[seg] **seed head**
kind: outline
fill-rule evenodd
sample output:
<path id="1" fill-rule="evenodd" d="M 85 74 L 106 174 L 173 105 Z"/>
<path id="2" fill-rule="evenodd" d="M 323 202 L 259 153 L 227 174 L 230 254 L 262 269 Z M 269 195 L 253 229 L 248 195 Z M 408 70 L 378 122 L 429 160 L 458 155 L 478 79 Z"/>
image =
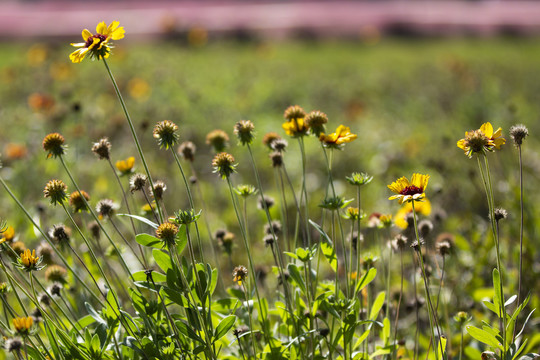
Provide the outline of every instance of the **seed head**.
<path id="1" fill-rule="evenodd" d="M 282 138 L 275 132 L 270 132 L 266 134 L 265 134 L 262 140 L 262 143 L 270 149 L 272 149 L 272 146 L 273 142 Z"/>
<path id="2" fill-rule="evenodd" d="M 444 257 L 445 256 L 449 254 L 450 254 L 452 247 L 450 242 L 448 241 L 441 241 L 436 243 L 436 249 L 439 254 Z"/>
<path id="3" fill-rule="evenodd" d="M 17 242 L 13 242 L 11 245 L 12 250 L 18 255 L 19 255 L 25 251 L 26 249 L 26 248 L 25 244 L 21 241 L 15 241 Z"/>
<path id="4" fill-rule="evenodd" d="M 304 110 L 304 109 L 297 105 L 294 105 L 287 108 L 284 113 L 284 118 L 290 121 L 297 119 L 301 119 L 305 118 L 306 114 Z"/>
<path id="5" fill-rule="evenodd" d="M 237 137 L 241 145 L 247 145 L 251 144 L 254 138 L 254 124 L 249 120 L 241 120 L 235 124 L 234 128 L 234 132 Z"/>
<path id="6" fill-rule="evenodd" d="M 227 134 L 227 133 L 222 130 L 216 129 L 207 134 L 206 139 L 206 143 L 214 148 L 214 151 L 220 153 L 218 152 L 223 152 L 224 149 L 228 146 L 229 138 Z"/>
<path id="7" fill-rule="evenodd" d="M 496 221 L 497 222 L 498 222 L 503 219 L 506 219 L 508 215 L 507 211 L 505 209 L 501 208 L 496 208 L 494 211 L 494 217 Z"/>
<path id="8" fill-rule="evenodd" d="M 412 248 L 416 251 L 420 251 L 421 246 L 424 244 L 424 241 L 421 237 L 420 240 L 414 240 L 411 244 L 411 248 Z"/>
<path id="9" fill-rule="evenodd" d="M 99 240 L 100 238 L 100 234 L 101 230 L 99 224 L 95 221 L 91 221 L 87 226 L 88 229 L 94 238 L 94 239 Z"/>
<path id="10" fill-rule="evenodd" d="M 108 142 L 108 138 L 104 137 L 97 142 L 93 144 L 92 148 L 92 152 L 93 152 L 98 156 L 100 160 L 104 159 L 108 160 L 110 159 L 110 155 L 111 145 L 109 141 Z"/>
<path id="11" fill-rule="evenodd" d="M 288 144 L 287 140 L 281 138 L 274 140 L 271 144 L 271 148 L 275 151 L 281 153 L 283 153 L 286 149 L 288 145 Z"/>
<path id="12" fill-rule="evenodd" d="M 179 135 L 175 132 L 179 129 L 177 125 L 171 121 L 167 120 L 162 121 L 157 123 L 153 131 L 153 136 L 158 140 L 158 145 L 162 148 L 168 149 L 176 145 Z"/>
<path id="13" fill-rule="evenodd" d="M 227 234 L 227 230 L 223 229 L 217 229 L 214 234 L 214 238 L 217 240 L 221 240 Z"/>
<path id="14" fill-rule="evenodd" d="M 8 339 L 7 339 L 5 343 L 5 349 L 9 352 L 16 352 L 16 353 L 20 352 L 23 346 L 23 343 L 21 339 L 17 337 L 12 338 Z"/>
<path id="15" fill-rule="evenodd" d="M 218 238 L 219 245 L 222 247 L 225 252 L 226 253 L 230 255 L 232 252 L 232 247 L 234 242 L 235 236 L 233 233 L 227 231 L 221 238 Z"/>
<path id="16" fill-rule="evenodd" d="M 424 238 L 428 236 L 431 232 L 433 229 L 433 224 L 430 220 L 426 219 L 422 220 L 418 223 L 418 230 L 420 234 L 420 236 Z"/>
<path id="17" fill-rule="evenodd" d="M 321 133 L 325 133 L 325 125 L 328 121 L 328 118 L 326 114 L 320 111 L 312 111 L 307 115 L 305 119 L 306 125 L 310 128 L 312 133 L 316 136 L 319 137 Z"/>
<path id="18" fill-rule="evenodd" d="M 323 337 L 325 337 L 329 335 L 330 331 L 328 328 L 322 328 L 318 330 L 319 334 Z"/>
<path id="19" fill-rule="evenodd" d="M 57 157 L 65 154 L 65 150 L 66 146 L 64 144 L 65 140 L 63 136 L 58 133 L 52 133 L 45 136 L 42 145 L 44 149 L 47 153 L 47 158 L 53 157 Z"/>
<path id="20" fill-rule="evenodd" d="M 34 322 L 35 323 L 39 323 L 43 321 L 43 317 L 41 312 L 40 309 L 36 308 L 30 314 Z"/>
<path id="21" fill-rule="evenodd" d="M 398 250 L 404 250 L 407 244 L 408 240 L 403 234 L 399 234 L 393 239 L 392 243 L 392 247 L 397 251 Z"/>
<path id="22" fill-rule="evenodd" d="M 68 197 L 66 192 L 67 190 L 67 185 L 63 181 L 54 179 L 54 180 L 49 181 L 46 185 L 44 189 L 44 197 L 50 199 L 51 204 L 55 205 L 58 204 L 62 204 L 67 197 Z"/>
<path id="23" fill-rule="evenodd" d="M 171 223 L 162 223 L 156 230 L 156 236 L 168 245 L 171 245 L 175 243 L 176 236 L 179 230 L 177 226 Z"/>
<path id="24" fill-rule="evenodd" d="M 194 161 L 194 157 L 196 152 L 196 147 L 194 143 L 190 141 L 186 141 L 186 142 L 181 143 L 179 147 L 178 148 L 178 154 L 179 154 L 186 160 L 192 162 Z"/>
<path id="25" fill-rule="evenodd" d="M 260 197 L 258 200 L 258 204 L 257 205 L 258 209 L 263 210 L 267 209 L 269 210 L 275 203 L 275 202 L 274 198 L 265 195 L 264 197 Z"/>
<path id="26" fill-rule="evenodd" d="M 90 197 L 87 192 L 86 192 L 82 190 L 80 192 L 78 191 L 71 193 L 69 200 L 69 202 L 72 207 L 74 212 L 78 212 L 87 211 L 89 210 L 87 206 L 88 202 L 90 199 Z"/>
<path id="27" fill-rule="evenodd" d="M 257 193 L 258 190 L 252 185 L 246 184 L 241 184 L 243 185 L 239 185 L 233 189 L 239 196 L 245 197 L 248 197 L 256 193 Z"/>
<path id="28" fill-rule="evenodd" d="M 275 151 L 271 153 L 270 152 L 269 156 L 272 162 L 272 166 L 275 167 L 281 167 L 283 164 L 283 154 L 279 152 Z"/>
<path id="29" fill-rule="evenodd" d="M 510 135 L 516 146 L 520 146 L 523 142 L 524 138 L 528 136 L 528 130 L 526 126 L 522 124 L 518 124 L 520 125 L 515 125 L 510 128 Z"/>
<path id="30" fill-rule="evenodd" d="M 131 194 L 132 193 L 136 191 L 140 191 L 144 189 L 147 183 L 147 176 L 143 174 L 139 173 L 132 175 L 129 181 Z"/>
<path id="31" fill-rule="evenodd" d="M 42 258 L 44 263 L 49 264 L 52 262 L 53 250 L 49 243 L 42 241 L 37 248 L 36 251 L 40 258 Z"/>
<path id="32" fill-rule="evenodd" d="M 96 210 L 98 214 L 105 218 L 113 216 L 115 212 L 118 208 L 118 205 L 111 200 L 109 199 L 103 199 L 98 202 L 96 206 Z"/>
<path id="33" fill-rule="evenodd" d="M 154 182 L 154 186 L 153 191 L 151 186 L 150 185 L 148 189 L 149 191 L 153 195 L 156 200 L 161 200 L 163 199 L 163 195 L 167 188 L 166 184 L 162 181 L 159 180 Z"/>
<path id="34" fill-rule="evenodd" d="M 42 293 L 38 298 L 39 302 L 45 306 L 49 306 L 50 304 L 50 300 L 51 300 L 48 294 L 46 293 Z"/>
<path id="35" fill-rule="evenodd" d="M 275 234 L 276 236 L 280 234 L 281 234 L 282 229 L 282 225 L 280 221 L 278 220 L 273 220 L 270 224 L 266 223 L 264 226 L 264 233 L 270 235 Z"/>
<path id="36" fill-rule="evenodd" d="M 62 295 L 61 294 L 61 290 L 63 289 L 63 285 L 60 283 L 55 282 L 49 287 L 49 291 L 51 295 L 58 296 Z"/>
<path id="37" fill-rule="evenodd" d="M 242 282 L 246 279 L 248 275 L 248 271 L 246 267 L 241 265 L 236 267 L 235 267 L 232 274 L 233 276 L 233 281 L 238 283 L 238 285 L 242 285 Z"/>
<path id="38" fill-rule="evenodd" d="M 229 178 L 229 177 L 235 170 L 236 165 L 234 164 L 235 160 L 233 156 L 225 152 L 221 152 L 215 156 L 212 162 L 212 165 L 214 169 L 214 173 L 218 173 L 223 179 Z"/>
<path id="39" fill-rule="evenodd" d="M 368 184 L 373 180 L 373 179 L 374 178 L 366 173 L 360 173 L 356 172 L 351 174 L 351 176 L 345 178 L 352 185 L 356 186 L 360 186 Z"/>
<path id="40" fill-rule="evenodd" d="M 270 234 L 268 234 L 263 237 L 263 242 L 264 242 L 266 246 L 273 246 L 273 245 L 275 241 L 274 236 Z"/>

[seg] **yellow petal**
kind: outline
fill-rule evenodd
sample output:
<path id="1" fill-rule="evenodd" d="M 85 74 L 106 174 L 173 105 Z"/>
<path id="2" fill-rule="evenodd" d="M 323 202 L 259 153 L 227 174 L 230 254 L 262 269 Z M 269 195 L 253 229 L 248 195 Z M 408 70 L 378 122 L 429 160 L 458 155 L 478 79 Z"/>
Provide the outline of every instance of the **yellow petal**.
<path id="1" fill-rule="evenodd" d="M 96 32 L 99 34 L 105 34 L 107 30 L 107 26 L 105 22 L 103 21 L 96 26 Z"/>
<path id="2" fill-rule="evenodd" d="M 457 144 L 458 147 L 466 151 L 467 151 L 466 142 L 466 140 L 464 139 L 462 139 L 458 141 Z"/>
<path id="3" fill-rule="evenodd" d="M 492 123 L 486 122 L 488 123 L 484 123 L 480 128 L 480 129 L 484 134 L 487 138 L 492 138 L 493 134 L 493 128 L 491 124 Z"/>
<path id="4" fill-rule="evenodd" d="M 80 48 L 85 46 L 87 44 L 85 43 L 72 43 L 69 45 Z"/>
<path id="5" fill-rule="evenodd" d="M 389 189 L 394 192 L 399 194 L 402 190 L 408 186 L 409 186 L 409 182 L 407 178 L 406 177 L 402 177 L 400 178 L 388 186 Z"/>
<path id="6" fill-rule="evenodd" d="M 85 41 L 87 41 L 89 37 L 93 36 L 93 35 L 88 29 L 84 29 L 82 32 L 82 36 Z"/>
<path id="7" fill-rule="evenodd" d="M 503 138 L 497 138 L 493 140 L 494 145 L 496 149 L 499 149 L 501 145 L 505 144 L 506 140 Z"/>
<path id="8" fill-rule="evenodd" d="M 113 34 L 112 33 L 119 25 L 119 21 L 113 21 L 107 28 L 105 33 L 102 34 L 107 35 Z"/>
<path id="9" fill-rule="evenodd" d="M 429 175 L 425 175 L 417 173 L 414 173 L 411 180 L 411 184 L 423 190 L 425 190 L 427 186 L 429 178 Z"/>
<path id="10" fill-rule="evenodd" d="M 113 40 L 118 40 L 124 38 L 124 36 L 125 32 L 124 27 L 119 27 L 113 31 L 110 35 Z"/>
<path id="11" fill-rule="evenodd" d="M 492 137 L 493 138 L 495 139 L 502 136 L 502 129 L 500 126 L 494 133 Z"/>

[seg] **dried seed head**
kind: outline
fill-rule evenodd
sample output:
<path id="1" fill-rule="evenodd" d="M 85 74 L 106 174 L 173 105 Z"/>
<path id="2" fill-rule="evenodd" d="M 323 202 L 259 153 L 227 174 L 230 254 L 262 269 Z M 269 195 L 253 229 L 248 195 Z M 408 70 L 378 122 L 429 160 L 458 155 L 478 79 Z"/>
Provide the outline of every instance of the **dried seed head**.
<path id="1" fill-rule="evenodd" d="M 21 241 L 15 241 L 17 242 L 13 242 L 11 245 L 12 250 L 18 255 L 19 255 L 25 251 L 26 249 L 26 248 L 25 244 Z"/>
<path id="2" fill-rule="evenodd" d="M 275 151 L 271 153 L 270 152 L 269 156 L 272 162 L 272 166 L 275 167 L 281 167 L 283 164 L 283 157 L 282 153 Z"/>
<path id="3" fill-rule="evenodd" d="M 214 148 L 214 151 L 220 153 L 218 152 L 223 152 L 224 149 L 228 146 L 229 138 L 227 134 L 227 133 L 222 130 L 216 129 L 207 134 L 206 139 L 206 143 Z"/>
<path id="4" fill-rule="evenodd" d="M 87 211 L 89 210 L 87 206 L 88 202 L 90 199 L 90 197 L 87 192 L 86 192 L 82 190 L 80 192 L 78 191 L 71 193 L 69 200 L 69 202 L 72 207 L 74 212 L 78 212 Z"/>
<path id="5" fill-rule="evenodd" d="M 41 323 L 43 320 L 43 316 L 40 310 L 41 309 L 35 308 L 30 314 L 33 319 L 34 323 Z"/>
<path id="6" fill-rule="evenodd" d="M 397 251 L 398 250 L 404 250 L 407 244 L 408 240 L 403 234 L 399 234 L 393 239 L 392 243 L 392 247 Z"/>
<path id="7" fill-rule="evenodd" d="M 67 185 L 63 181 L 54 179 L 48 182 L 45 187 L 43 193 L 44 191 L 44 197 L 50 199 L 51 204 L 55 205 L 58 204 L 62 204 L 66 200 L 67 196 Z"/>
<path id="8" fill-rule="evenodd" d="M 282 229 L 282 225 L 280 221 L 278 220 L 273 220 L 269 225 L 268 223 L 264 225 L 264 233 L 269 235 L 273 234 L 277 235 L 281 234 Z"/>
<path id="9" fill-rule="evenodd" d="M 357 230 L 348 235 L 348 240 L 353 243 L 352 244 L 355 254 L 358 248 L 358 241 L 363 242 L 364 240 L 363 234 L 360 233 L 360 237 Z"/>
<path id="10" fill-rule="evenodd" d="M 181 143 L 179 147 L 178 148 L 178 154 L 179 154 L 186 160 L 192 162 L 194 161 L 194 157 L 196 152 L 196 147 L 194 143 L 190 141 L 186 141 L 186 142 Z"/>
<path id="11" fill-rule="evenodd" d="M 213 158 L 212 165 L 214 168 L 214 172 L 219 174 L 223 179 L 229 178 L 229 177 L 235 170 L 236 165 L 234 164 L 235 160 L 233 156 L 227 153 L 223 152 L 218 154 Z"/>
<path id="12" fill-rule="evenodd" d="M 281 138 L 274 140 L 271 144 L 271 148 L 275 151 L 281 153 L 285 151 L 288 145 L 288 144 L 287 140 Z"/>
<path id="13" fill-rule="evenodd" d="M 152 192 L 152 186 L 149 186 L 148 191 L 153 195 L 156 200 L 161 200 L 163 199 L 163 195 L 167 188 L 166 184 L 162 181 L 158 180 L 159 181 L 154 182 L 154 187 Z"/>
<path id="14" fill-rule="evenodd" d="M 65 140 L 63 136 L 58 133 L 52 133 L 45 136 L 42 145 L 44 150 L 48 153 L 47 158 L 53 157 L 57 157 L 65 154 L 65 150 L 66 146 L 64 144 Z"/>
<path id="15" fill-rule="evenodd" d="M 20 338 L 16 337 L 8 339 L 5 342 L 5 349 L 9 352 L 16 352 L 16 353 L 20 352 L 23 346 L 23 342 Z"/>
<path id="16" fill-rule="evenodd" d="M 45 306 L 49 306 L 50 304 L 50 298 L 48 294 L 44 293 L 38 297 L 39 302 Z"/>
<path id="17" fill-rule="evenodd" d="M 219 245 L 222 247 L 225 252 L 226 253 L 230 255 L 232 253 L 232 249 L 235 238 L 235 235 L 232 233 L 227 231 L 221 238 L 218 238 Z"/>
<path id="18" fill-rule="evenodd" d="M 233 281 L 238 283 L 238 285 L 242 285 L 242 282 L 246 279 L 248 275 L 248 271 L 246 267 L 241 265 L 236 267 L 235 267 L 232 274 L 233 276 Z"/>
<path id="19" fill-rule="evenodd" d="M 108 142 L 108 138 L 104 137 L 97 142 L 93 144 L 92 148 L 92 152 L 93 152 L 98 156 L 100 160 L 104 159 L 109 160 L 110 158 L 111 145 L 109 141 Z"/>
<path id="20" fill-rule="evenodd" d="M 421 237 L 420 240 L 414 240 L 411 244 L 411 248 L 412 248 L 416 251 L 420 251 L 421 246 L 424 244 L 424 241 Z"/>
<path id="21" fill-rule="evenodd" d="M 101 230 L 99 224 L 95 221 L 91 221 L 87 226 L 88 229 L 92 235 L 94 239 L 99 240 L 100 238 L 100 234 Z"/>
<path id="22" fill-rule="evenodd" d="M 254 138 L 254 124 L 249 120 L 241 120 L 235 124 L 234 128 L 234 132 L 237 137 L 241 145 L 247 145 L 251 144 Z"/>
<path id="23" fill-rule="evenodd" d="M 49 243 L 42 241 L 37 248 L 36 251 L 40 258 L 42 258 L 44 263 L 49 264 L 53 263 L 52 262 L 53 250 Z"/>
<path id="24" fill-rule="evenodd" d="M 263 237 L 263 242 L 264 242 L 266 246 L 273 246 L 274 242 L 275 242 L 274 237 L 273 235 L 268 234 Z"/>
<path id="25" fill-rule="evenodd" d="M 129 181 L 131 194 L 132 193 L 136 191 L 142 191 L 145 187 L 147 183 L 147 176 L 143 174 L 139 173 L 132 175 Z"/>
<path id="26" fill-rule="evenodd" d="M 219 240 L 223 238 L 227 233 L 227 230 L 223 229 L 218 229 L 214 234 L 214 238 L 217 240 Z"/>
<path id="27" fill-rule="evenodd" d="M 422 219 L 418 224 L 418 230 L 420 234 L 420 236 L 424 238 L 428 236 L 431 232 L 433 229 L 433 224 L 430 220 L 426 219 Z"/>
<path id="28" fill-rule="evenodd" d="M 189 181 L 191 185 L 192 183 L 192 185 L 197 183 L 198 180 L 196 176 L 195 175 L 191 175 L 193 176 L 190 176 Z"/>
<path id="29" fill-rule="evenodd" d="M 270 209 L 275 203 L 275 202 L 274 198 L 265 195 L 264 197 L 260 197 L 258 200 L 258 202 L 257 207 L 261 210 Z"/>
<path id="30" fill-rule="evenodd" d="M 451 250 L 451 243 L 448 241 L 441 241 L 436 243 L 436 249 L 439 254 L 444 257 L 445 256 L 450 254 Z"/>
<path id="31" fill-rule="evenodd" d="M 312 133 L 316 136 L 319 137 L 321 133 L 325 133 L 325 125 L 328 121 L 328 118 L 326 114 L 320 111 L 312 111 L 307 115 L 305 119 L 306 125 L 310 128 Z"/>
<path id="32" fill-rule="evenodd" d="M 46 280 L 52 282 L 56 282 L 64 284 L 66 282 L 67 270 L 63 267 L 59 265 L 50 265 L 45 272 L 45 276 Z"/>
<path id="33" fill-rule="evenodd" d="M 501 208 L 496 208 L 494 211 L 494 217 L 497 222 L 498 222 L 503 219 L 506 219 L 508 215 L 507 211 L 505 209 Z"/>
<path id="34" fill-rule="evenodd" d="M 176 145 L 179 135 L 175 132 L 179 129 L 177 125 L 171 121 L 167 120 L 162 121 L 157 123 L 154 128 L 153 133 L 154 138 L 156 138 L 158 142 L 158 145 L 162 148 L 168 149 Z"/>
<path id="35" fill-rule="evenodd" d="M 168 245 L 171 245 L 175 243 L 176 236 L 179 230 L 177 226 L 171 223 L 162 223 L 156 230 L 156 236 L 163 241 Z"/>
<path id="36" fill-rule="evenodd" d="M 522 124 L 518 124 L 520 125 L 515 125 L 510 128 L 510 135 L 516 146 L 518 146 L 522 145 L 524 138 L 528 136 L 528 130 L 526 126 Z"/>
<path id="37" fill-rule="evenodd" d="M 61 296 L 61 291 L 63 288 L 62 284 L 60 283 L 55 282 L 49 287 L 49 291 L 51 295 L 56 296 Z"/>
<path id="38" fill-rule="evenodd" d="M 303 119 L 306 115 L 304 109 L 297 105 L 294 105 L 287 108 L 284 113 L 284 118 L 290 121 L 297 119 Z"/>
<path id="39" fill-rule="evenodd" d="M 96 210 L 98 214 L 105 218 L 113 216 L 115 212 L 118 208 L 118 205 L 111 200 L 109 199 L 103 199 L 98 202 L 96 206 Z"/>
<path id="40" fill-rule="evenodd" d="M 266 134 L 265 134 L 262 140 L 262 143 L 270 149 L 272 149 L 272 146 L 273 142 L 281 138 L 282 137 L 275 132 L 270 132 Z"/>
<path id="41" fill-rule="evenodd" d="M 51 239 L 52 240 L 61 243 L 69 242 L 70 238 L 71 230 L 61 223 L 57 224 L 56 224 L 50 229 L 48 234 Z"/>
<path id="42" fill-rule="evenodd" d="M 322 328 L 318 330 L 319 334 L 321 335 L 319 336 L 325 337 L 329 335 L 330 331 L 328 328 Z"/>

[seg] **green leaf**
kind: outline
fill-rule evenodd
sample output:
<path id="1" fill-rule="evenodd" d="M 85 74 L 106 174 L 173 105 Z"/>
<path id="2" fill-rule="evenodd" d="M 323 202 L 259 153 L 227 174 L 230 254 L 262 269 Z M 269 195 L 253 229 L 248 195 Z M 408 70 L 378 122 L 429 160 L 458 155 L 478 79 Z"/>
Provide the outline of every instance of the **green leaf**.
<path id="1" fill-rule="evenodd" d="M 135 238 L 136 242 L 143 246 L 157 248 L 162 248 L 163 246 L 163 241 L 151 235 L 143 233 L 144 234 L 137 234 Z"/>
<path id="2" fill-rule="evenodd" d="M 234 325 L 236 320 L 236 316 L 232 315 L 226 317 L 222 320 L 221 321 L 216 328 L 214 338 L 215 336 L 214 341 L 218 340 L 222 337 L 227 334 L 227 333 Z"/>
<path id="3" fill-rule="evenodd" d="M 446 353 L 446 349 L 447 339 L 445 336 L 440 336 L 439 339 L 438 349 L 439 359 L 440 360 L 444 359 L 444 354 Z"/>
<path id="4" fill-rule="evenodd" d="M 495 268 L 494 270 L 493 268 L 493 286 L 495 295 L 494 298 L 494 303 L 497 308 L 501 307 L 504 302 L 502 296 L 500 277 L 499 271 Z M 503 315 L 502 315 L 501 311 L 497 311 L 497 314 L 501 319 Z"/>
<path id="5" fill-rule="evenodd" d="M 500 313 L 500 309 L 494 304 L 487 300 L 484 300 L 483 303 L 486 307 L 494 313 L 498 315 Z"/>
<path id="6" fill-rule="evenodd" d="M 336 253 L 332 245 L 329 243 L 323 241 L 323 242 L 319 243 L 322 251 L 329 263 L 334 272 L 337 272 L 337 267 L 338 265 Z"/>
<path id="7" fill-rule="evenodd" d="M 166 274 L 168 270 L 173 268 L 173 266 L 169 255 L 166 253 L 158 249 L 153 249 L 152 253 L 157 265 L 158 265 Z"/>
<path id="8" fill-rule="evenodd" d="M 204 340 L 199 336 L 194 331 L 191 326 L 189 326 L 182 321 L 176 321 L 175 323 L 179 331 L 184 335 L 193 340 L 197 341 L 204 344 Z"/>
<path id="9" fill-rule="evenodd" d="M 77 328 L 82 329 L 83 329 L 94 323 L 96 321 L 91 315 L 87 315 L 79 319 L 75 325 Z"/>
<path id="10" fill-rule="evenodd" d="M 133 218 L 146 224 L 150 226 L 155 229 L 159 228 L 158 227 L 158 224 L 155 223 L 144 217 L 135 215 L 127 214 L 117 214 L 117 216 L 127 216 Z"/>
<path id="11" fill-rule="evenodd" d="M 390 337 L 391 327 L 390 321 L 386 316 L 383 320 L 382 336 L 381 337 L 382 342 L 386 345 L 387 344 Z"/>
<path id="12" fill-rule="evenodd" d="M 142 281 L 146 282 L 147 280 L 147 276 L 144 270 L 143 270 L 132 273 L 133 281 Z M 167 280 L 166 276 L 165 274 L 154 271 L 152 273 L 152 279 L 156 282 L 166 282 Z"/>
<path id="13" fill-rule="evenodd" d="M 360 281 L 357 285 L 356 288 L 356 293 L 358 293 L 365 287 L 370 283 L 373 281 L 376 276 L 377 272 L 376 268 L 370 268 L 362 277 Z"/>
<path id="14" fill-rule="evenodd" d="M 304 281 L 297 266 L 295 264 L 289 263 L 291 264 L 288 264 L 287 268 L 291 277 L 297 284 L 301 289 L 304 294 L 306 294 L 306 286 Z"/>
<path id="15" fill-rule="evenodd" d="M 473 326 L 467 326 L 466 329 L 470 336 L 479 341 L 489 346 L 497 348 L 502 350 L 502 344 L 491 334 L 486 331 Z"/>
<path id="16" fill-rule="evenodd" d="M 369 319 L 372 320 L 376 320 L 381 309 L 384 303 L 386 293 L 383 291 L 379 293 L 372 306 L 370 313 Z"/>

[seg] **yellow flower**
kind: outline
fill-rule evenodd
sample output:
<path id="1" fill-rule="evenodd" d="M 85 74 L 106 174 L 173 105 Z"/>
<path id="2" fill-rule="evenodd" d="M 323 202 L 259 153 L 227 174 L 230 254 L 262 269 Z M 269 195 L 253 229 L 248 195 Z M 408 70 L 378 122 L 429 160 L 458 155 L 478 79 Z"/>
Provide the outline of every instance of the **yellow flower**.
<path id="1" fill-rule="evenodd" d="M 70 54 L 70 58 L 73 63 L 80 63 L 89 52 L 91 58 L 97 58 L 98 60 L 109 57 L 110 53 L 111 45 L 109 44 L 109 40 L 119 40 L 124 38 L 125 31 L 123 27 L 119 27 L 119 21 L 113 21 L 108 27 L 105 22 L 100 22 L 96 28 L 96 34 L 92 34 L 89 30 L 85 29 L 82 32 L 82 36 L 85 42 L 79 43 L 71 43 L 72 46 L 79 48 L 79 49 Z"/>
<path id="2" fill-rule="evenodd" d="M 130 157 L 124 160 L 120 160 L 116 162 L 116 167 L 122 174 L 123 175 L 130 174 L 132 171 L 134 165 L 135 159 L 134 157 Z"/>
<path id="3" fill-rule="evenodd" d="M 34 268 L 39 262 L 39 258 L 40 257 L 36 256 L 36 252 L 34 249 L 32 252 L 28 249 L 27 248 L 20 256 L 20 260 L 21 264 L 25 266 L 27 268 Z"/>
<path id="4" fill-rule="evenodd" d="M 307 132 L 309 128 L 308 127 L 303 118 L 293 118 L 293 119 L 282 124 L 282 128 L 285 130 L 286 134 L 293 137 L 297 137 L 304 136 Z"/>
<path id="5" fill-rule="evenodd" d="M 419 201 L 425 198 L 425 194 L 424 192 L 427 186 L 429 178 L 429 175 L 424 175 L 416 173 L 412 177 L 411 182 L 405 177 L 401 177 L 390 185 L 388 185 L 388 188 L 398 195 L 389 196 L 389 200 L 398 199 L 400 204 L 404 202 Z"/>
<path id="6" fill-rule="evenodd" d="M 458 141 L 457 146 L 465 151 L 466 154 L 470 159 L 474 153 L 483 153 L 486 151 L 493 151 L 500 148 L 501 145 L 505 144 L 506 140 L 502 136 L 502 129 L 499 127 L 495 132 L 491 124 L 488 122 L 482 125 L 479 130 L 472 130 L 469 132 L 465 132 L 465 138 Z"/>
<path id="7" fill-rule="evenodd" d="M 357 135 L 352 133 L 349 127 L 343 125 L 339 125 L 335 132 L 328 135 L 321 133 L 319 139 L 325 146 L 330 147 L 338 147 L 343 144 L 348 143 L 356 139 Z"/>
<path id="8" fill-rule="evenodd" d="M 33 324 L 33 318 L 31 317 L 17 317 L 12 319 L 12 322 L 15 329 L 15 332 L 19 335 L 28 335 Z"/>
<path id="9" fill-rule="evenodd" d="M 13 227 L 9 226 L 8 226 L 4 232 L 2 233 L 2 237 L 0 240 L 2 242 L 9 241 L 7 242 L 12 242 L 14 239 L 15 235 L 15 231 Z"/>
<path id="10" fill-rule="evenodd" d="M 407 215 L 412 212 L 412 203 L 406 203 L 396 214 L 394 218 L 394 222 L 396 226 L 400 227 L 402 229 L 406 229 L 408 226 Z M 428 217 L 431 213 L 431 209 L 432 209 L 430 201 L 428 199 L 424 199 L 424 201 L 415 203 L 415 211 L 417 214 L 421 214 Z"/>

